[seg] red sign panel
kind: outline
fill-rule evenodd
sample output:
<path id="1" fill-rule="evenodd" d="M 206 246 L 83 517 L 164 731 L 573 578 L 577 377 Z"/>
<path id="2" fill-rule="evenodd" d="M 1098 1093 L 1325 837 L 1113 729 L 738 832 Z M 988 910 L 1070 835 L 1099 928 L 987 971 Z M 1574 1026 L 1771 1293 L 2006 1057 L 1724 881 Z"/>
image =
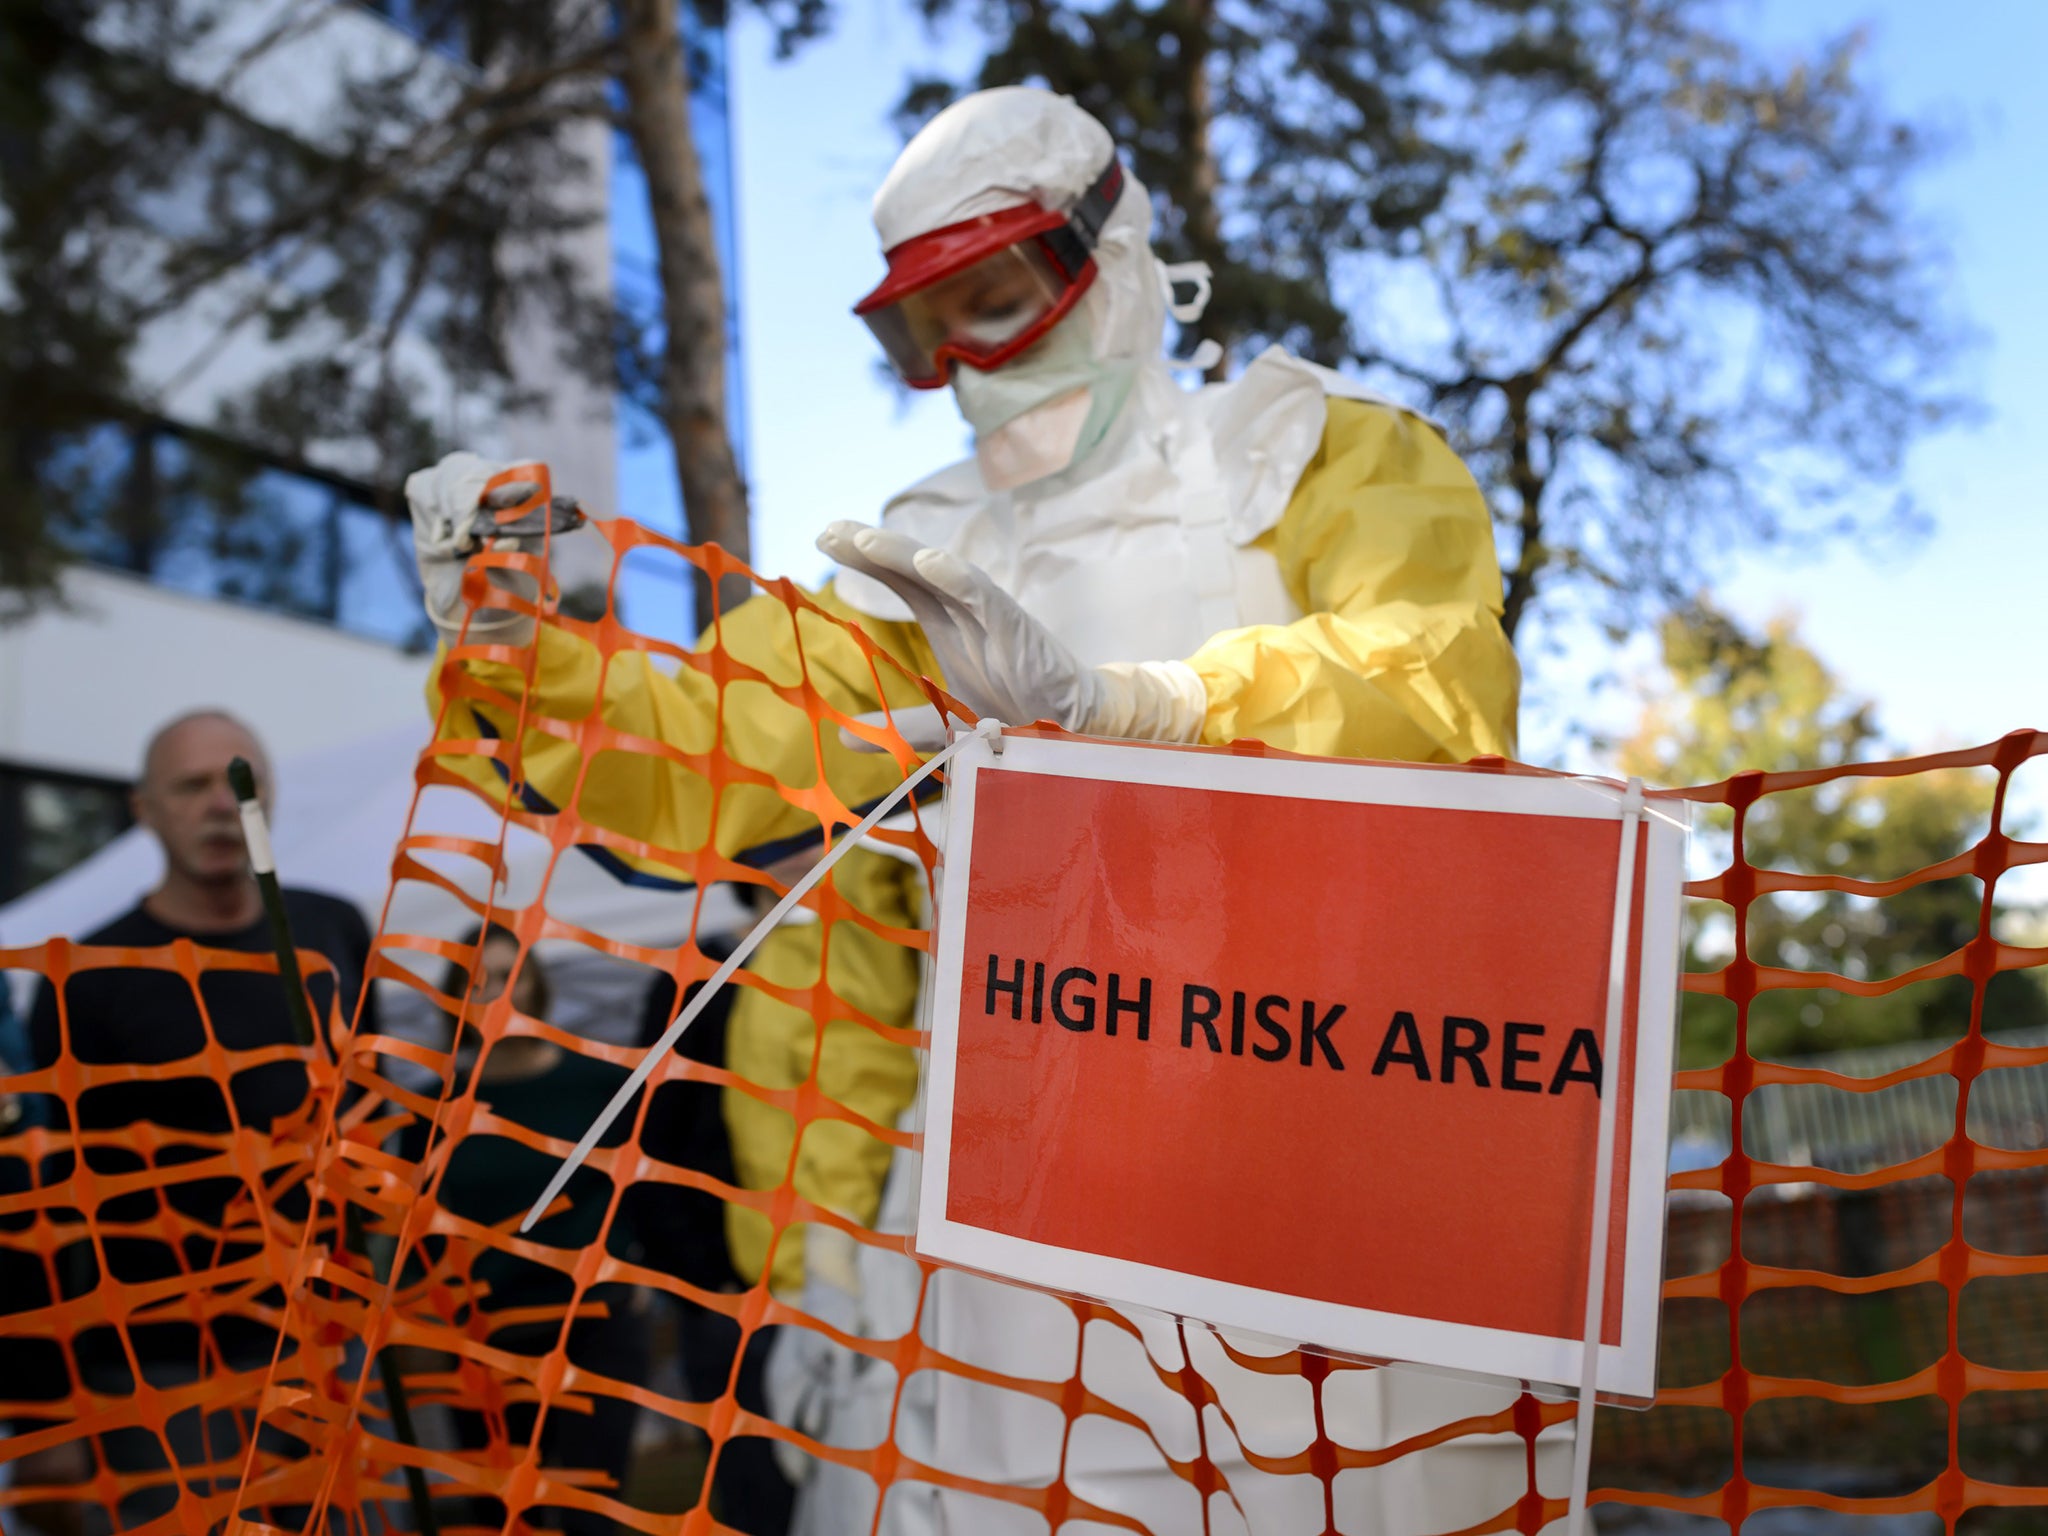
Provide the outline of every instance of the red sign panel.
<path id="1" fill-rule="evenodd" d="M 1614 1069 L 1604 1061 L 1623 821 L 1610 788 L 1584 783 L 1015 738 L 998 760 L 979 747 L 956 763 L 947 841 L 920 1250 L 1018 1278 L 1357 1353 L 1547 1381 L 1569 1381 L 1584 1322 L 1601 1094 L 1617 1096 L 1600 1386 L 1640 1396 L 1643 1312 L 1653 1361 L 1682 828 L 1638 836 Z"/>

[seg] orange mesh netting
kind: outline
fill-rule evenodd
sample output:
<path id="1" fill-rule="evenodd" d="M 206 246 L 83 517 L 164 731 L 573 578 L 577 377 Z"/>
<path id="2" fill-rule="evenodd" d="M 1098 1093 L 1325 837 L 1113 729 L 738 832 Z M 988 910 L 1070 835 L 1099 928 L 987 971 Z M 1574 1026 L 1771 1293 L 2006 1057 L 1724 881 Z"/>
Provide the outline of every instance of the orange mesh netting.
<path id="1" fill-rule="evenodd" d="M 1572 1405 L 1504 1392 L 1490 1412 L 1349 1441 L 1330 1405 L 1364 1369 L 1298 1352 L 1267 1355 L 1184 1328 L 1178 1360 L 1148 1354 L 1163 1393 L 1190 1409 L 1184 1441 L 1082 1378 L 1080 1340 L 1141 1329 L 1114 1309 L 1073 1300 L 1075 1352 L 1027 1378 L 943 1354 L 922 1324 L 933 1277 L 883 1236 L 799 1192 L 799 1147 L 829 1121 L 896 1150 L 914 1139 L 837 1101 L 829 1027 L 848 1019 L 899 1045 L 922 1037 L 862 1014 L 835 991 L 829 965 L 810 986 L 735 978 L 807 1014 L 822 1048 L 794 1084 L 762 1084 L 715 1060 L 672 1055 L 569 1195 L 588 1227 L 565 1238 L 441 1203 L 458 1147 L 486 1139 L 533 1176 L 527 1198 L 574 1141 L 493 1111 L 454 1052 L 455 1039 L 359 1033 L 337 1016 L 322 1048 L 223 1049 L 199 986 L 212 971 L 271 968 L 267 958 L 198 949 L 88 950 L 58 940 L 0 955 L 57 987 L 87 968 L 148 967 L 180 979 L 209 1030 L 199 1054 L 147 1067 L 61 1059 L 4 1087 L 66 1105 L 118 1079 L 203 1075 L 221 1084 L 262 1061 L 304 1061 L 310 1087 L 303 1110 L 275 1124 L 206 1137 L 157 1129 L 17 1131 L 0 1140 L 0 1360 L 31 1359 L 57 1396 L 18 1398 L 0 1373 L 0 1415 L 16 1421 L 0 1463 L 128 1434 L 165 1447 L 155 1469 L 0 1490 L 0 1509 L 58 1500 L 97 1507 L 114 1527 L 198 1534 L 215 1528 L 415 1529 L 404 1468 L 425 1469 L 442 1530 L 576 1524 L 579 1513 L 643 1532 L 717 1533 L 721 1460 L 770 1444 L 866 1478 L 858 1528 L 878 1530 L 911 1490 L 941 1488 L 986 1500 L 988 1531 L 1148 1528 L 1077 1493 L 1061 1466 L 1043 1486 L 1016 1486 L 935 1462 L 904 1428 L 911 1383 L 944 1377 L 1028 1400 L 1071 1432 L 1137 1434 L 1198 1498 L 1202 1530 L 1236 1530 L 1246 1488 L 1279 1477 L 1310 1490 L 1294 1530 L 1340 1530 L 1345 1482 L 1466 1441 L 1520 1447 L 1521 1490 L 1464 1530 L 1538 1532 L 1567 1507 L 1551 1446 Z M 2048 734 L 2020 732 L 1979 750 L 1803 773 L 1753 774 L 1675 794 L 1731 813 L 1733 862 L 1687 889 L 1699 914 L 1721 914 L 1733 958 L 1686 977 L 1687 990 L 1733 1016 L 1728 1060 L 1679 1074 L 1681 1101 L 1718 1098 L 1719 1108 L 1677 1117 L 1724 1138 L 1707 1165 L 1674 1175 L 1662 1390 L 1648 1413 L 1601 1410 L 1594 1474 L 1603 1527 L 1634 1529 L 1622 1505 L 1674 1512 L 1657 1530 L 1733 1528 L 1780 1505 L 1925 1516 L 1945 1531 L 2042 1529 L 2048 1501 L 2048 1125 L 1982 1112 L 1997 1073 L 2048 1073 L 2048 1044 L 1995 1040 L 2003 980 L 2048 958 L 1997 928 L 1999 878 L 2048 854 L 2010 835 L 2004 812 L 2014 771 L 2048 752 Z M 398 848 L 394 880 L 427 884 L 533 946 L 577 946 L 691 987 L 718 963 L 698 925 L 717 882 L 782 893 L 777 867 L 716 850 L 717 807 L 736 793 L 772 794 L 832 832 L 859 819 L 819 772 L 803 786 L 776 782 L 720 736 L 680 744 L 627 735 L 589 712 L 558 719 L 464 666 L 496 661 L 533 682 L 535 646 L 458 645 L 443 672 L 448 701 L 493 699 L 518 725 L 499 739 L 438 741 L 419 760 L 420 791 L 470 784 L 458 769 L 487 759 L 514 791 L 529 791 L 521 744 L 549 737 L 574 745 L 577 791 L 545 806 L 517 792 L 493 843 L 413 823 Z M 1745 821 L 1762 805 L 1846 778 L 1968 772 L 1984 780 L 1988 825 L 1972 848 L 1938 865 L 1867 879 L 1756 868 L 1743 857 Z M 750 1212 L 774 1237 L 828 1229 L 906 1276 L 911 1310 L 892 1331 L 813 1314 L 756 1279 L 732 1289 L 661 1268 L 618 1236 L 631 1193 L 655 1188 Z M 1749 919 L 1759 904 L 1826 891 L 1877 902 L 1965 876 L 1982 886 L 1976 930 L 1939 957 L 1890 977 L 1847 978 L 1752 953 Z M 1848 1001 L 1936 983 L 1968 988 L 1961 1035 L 1873 1078 L 1751 1055 L 1748 1020 L 1760 997 L 1800 989 Z M 885 1384 L 886 1417 L 866 1443 L 828 1443 L 770 1417 L 745 1381 L 751 1343 L 767 1328 L 805 1330 Z M 478 958 L 451 933 L 399 932 L 386 922 L 374 948 L 374 975 L 469 1026 L 487 1050 L 527 1035 L 620 1078 L 640 1054 L 515 1013 L 511 992 L 479 1010 L 435 975 Z M 660 1133 L 661 1089 L 740 1093 L 788 1117 L 789 1168 L 773 1187 L 746 1188 L 730 1170 L 678 1161 Z M 628 630 L 615 602 L 598 618 L 549 618 L 599 655 L 700 672 L 719 694 L 766 688 L 817 735 L 847 723 L 799 646 L 800 676 L 772 676 L 715 643 L 691 652 Z M 678 878 L 678 945 L 631 944 L 568 921 L 548 905 L 565 862 L 591 854 Z M 686 847 L 655 842 L 579 811 L 586 773 L 600 754 L 628 754 L 711 785 L 714 818 Z M 1835 1169 L 1797 1152 L 1798 1097 L 1905 1096 L 1943 1085 L 1932 1131 L 1921 1108 L 1893 1117 L 1926 1143 L 1891 1161 Z M 672 1300 L 714 1324 L 723 1384 L 699 1393 L 660 1371 L 654 1348 L 584 1349 L 567 1326 L 633 1317 L 651 1329 Z M 1217 1364 L 1279 1383 L 1314 1406 L 1311 1438 L 1283 1446 L 1235 1421 Z M 622 1483 L 561 1453 L 550 1420 L 634 1424 L 652 1445 Z M 622 521 L 595 525 L 621 563 L 646 552 L 726 577 L 745 568 Z M 191 1326 L 192 1371 L 151 1381 L 130 1335 L 167 1319 Z M 924 936 L 859 909 L 828 880 L 807 901 L 822 919 L 915 950 Z M 546 842 L 546 876 L 518 901 L 498 895 L 512 836 Z M 211 1338 L 225 1318 L 266 1329 L 275 1358 L 232 1368 Z M 112 1253 L 140 1239 L 176 1249 L 176 1273 L 132 1281 Z M 180 1214 L 176 1190 L 205 1178 L 233 1182 L 218 1223 Z M 416 1444 L 398 1431 L 373 1362 L 387 1350 L 404 1375 Z M 846 628 L 786 581 L 761 586 L 796 622 Z M 853 633 L 874 678 L 915 682 L 867 635 Z M 76 1366 L 86 1341 L 129 1370 L 88 1380 Z M 933 845 L 915 828 L 882 834 L 930 871 Z M 507 1312 L 515 1272 L 553 1299 Z M 476 564 L 542 573 L 545 561 L 501 552 Z M 1822 1462 L 1876 1478 L 1848 1489 L 1812 1468 Z M 346 1206 L 369 1240 L 347 1238 Z"/>

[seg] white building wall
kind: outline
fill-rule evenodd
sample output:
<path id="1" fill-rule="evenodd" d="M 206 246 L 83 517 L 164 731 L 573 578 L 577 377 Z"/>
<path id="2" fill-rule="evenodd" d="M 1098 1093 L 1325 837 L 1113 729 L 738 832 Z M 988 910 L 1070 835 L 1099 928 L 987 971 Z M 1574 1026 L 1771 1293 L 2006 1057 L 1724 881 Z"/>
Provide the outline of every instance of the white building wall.
<path id="1" fill-rule="evenodd" d="M 221 707 L 241 717 L 258 733 L 276 762 L 416 721 L 423 745 L 430 729 L 423 696 L 430 660 L 317 623 L 172 592 L 125 574 L 83 567 L 66 574 L 63 606 L 0 634 L 0 758 L 18 766 L 119 780 L 133 779 L 147 737 L 164 721 L 192 708 Z"/>
<path id="2" fill-rule="evenodd" d="M 560 338 L 539 322 L 530 320 L 515 338 L 514 355 L 520 384 L 536 393 L 541 403 L 535 412 L 509 415 L 486 429 L 487 446 L 478 450 L 548 462 L 556 490 L 579 497 L 594 515 L 607 516 L 626 510 L 619 506 L 618 439 L 615 399 L 611 388 L 598 386 L 562 358 Z M 588 121 L 571 129 L 572 146 L 592 170 L 588 186 L 560 189 L 558 194 L 571 208 L 587 208 L 597 215 L 581 229 L 561 238 L 573 257 L 609 298 L 612 291 L 612 236 L 607 215 L 612 168 L 612 138 L 610 124 Z"/>

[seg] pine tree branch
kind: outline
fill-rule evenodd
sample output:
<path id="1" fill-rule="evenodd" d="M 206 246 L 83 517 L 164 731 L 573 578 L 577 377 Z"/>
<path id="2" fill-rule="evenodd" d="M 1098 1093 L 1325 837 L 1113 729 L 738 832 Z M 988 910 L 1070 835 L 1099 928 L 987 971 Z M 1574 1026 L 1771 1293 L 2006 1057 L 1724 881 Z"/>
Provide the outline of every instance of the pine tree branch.
<path id="1" fill-rule="evenodd" d="M 458 126 L 500 102 L 528 95 L 575 76 L 602 73 L 615 57 L 615 45 L 609 42 L 545 66 L 497 85 L 472 91 L 394 151 L 325 198 L 316 199 L 264 224 L 134 311 L 130 323 L 142 325 L 182 308 L 212 284 L 290 241 L 310 241 L 323 237 L 377 202 L 401 195 L 411 180 L 475 141 L 474 134 L 494 134 L 494 122 L 522 128 L 555 120 L 560 114 L 541 107 L 495 120 L 489 117 L 469 132 L 457 132 Z"/>
<path id="2" fill-rule="evenodd" d="M 1507 434 L 1509 446 L 1509 479 L 1521 506 L 1515 524 L 1519 539 L 1515 564 L 1508 573 L 1504 589 L 1502 629 L 1512 642 L 1525 613 L 1536 596 L 1541 575 L 1552 558 L 1543 543 L 1545 478 L 1535 469 L 1532 446 L 1533 428 L 1530 416 L 1530 384 L 1513 384 L 1506 388 Z"/>

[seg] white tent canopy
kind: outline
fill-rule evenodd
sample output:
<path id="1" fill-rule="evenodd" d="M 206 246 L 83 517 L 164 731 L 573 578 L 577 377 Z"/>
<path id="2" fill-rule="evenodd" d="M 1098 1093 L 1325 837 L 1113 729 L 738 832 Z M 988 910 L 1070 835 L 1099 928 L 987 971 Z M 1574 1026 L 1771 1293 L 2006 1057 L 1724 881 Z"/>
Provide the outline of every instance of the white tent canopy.
<path id="1" fill-rule="evenodd" d="M 414 770 L 424 731 L 410 724 L 290 760 L 278 767 L 273 842 L 280 879 L 287 885 L 326 892 L 357 904 L 375 930 L 454 939 L 473 927 L 476 919 L 450 893 L 413 878 L 391 889 L 390 870 L 415 794 Z M 743 927 L 745 912 L 729 888 L 663 890 L 625 883 L 578 850 L 566 850 L 550 874 L 551 848 L 545 840 L 516 826 L 504 828 L 506 880 L 497 897 L 500 909 L 522 908 L 543 891 L 550 915 L 606 938 L 645 945 L 676 946 L 695 925 L 699 939 Z M 161 852 L 148 832 L 135 827 L 74 868 L 0 909 L 0 946 L 26 946 L 54 936 L 83 937 L 132 907 L 162 876 Z M 555 993 L 554 1023 L 599 1039 L 622 1044 L 633 1038 L 652 971 L 569 940 L 550 940 L 539 946 Z M 498 842 L 502 821 L 478 795 L 435 786 L 422 792 L 412 830 Z M 397 982 L 378 982 L 384 1028 L 417 1037 L 437 1027 L 432 1010 L 418 994 Z M 468 893 L 482 897 L 488 874 L 483 863 L 463 856 L 430 852 L 418 857 Z M 9 973 L 18 1008 L 26 1009 L 36 978 L 20 971 Z M 435 976 L 442 962 L 422 955 L 420 973 Z"/>

